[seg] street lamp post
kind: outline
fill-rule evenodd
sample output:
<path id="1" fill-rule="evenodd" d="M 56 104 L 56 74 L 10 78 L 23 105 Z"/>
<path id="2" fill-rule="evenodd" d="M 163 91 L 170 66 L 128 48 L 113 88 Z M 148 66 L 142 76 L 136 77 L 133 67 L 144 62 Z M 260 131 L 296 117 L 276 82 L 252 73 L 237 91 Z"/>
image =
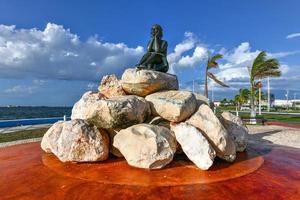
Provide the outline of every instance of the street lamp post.
<path id="1" fill-rule="evenodd" d="M 294 110 L 296 110 L 296 94 L 298 94 L 294 92 L 294 104 L 293 102 L 294 106 Z"/>
<path id="2" fill-rule="evenodd" d="M 270 81 L 268 76 L 267 81 L 267 96 L 268 94 L 267 99 L 268 103 L 267 107 L 267 111 L 270 112 Z"/>
<path id="3" fill-rule="evenodd" d="M 287 107 L 287 111 L 289 108 L 289 104 L 288 100 L 289 102 L 288 98 L 289 94 L 289 90 L 287 90 L 285 96 L 286 96 L 286 100 L 287 102 L 286 101 Z"/>
<path id="4" fill-rule="evenodd" d="M 261 115 L 261 87 L 259 87 L 259 115 Z"/>

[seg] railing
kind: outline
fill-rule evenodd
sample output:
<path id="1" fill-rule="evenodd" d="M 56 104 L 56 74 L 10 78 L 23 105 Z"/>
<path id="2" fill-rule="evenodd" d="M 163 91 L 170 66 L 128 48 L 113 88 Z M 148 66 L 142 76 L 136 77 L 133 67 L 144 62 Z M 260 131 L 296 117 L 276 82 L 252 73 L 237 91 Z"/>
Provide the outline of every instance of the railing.
<path id="1" fill-rule="evenodd" d="M 12 127 L 21 126 L 29 125 L 46 124 L 51 124 L 56 122 L 59 121 L 64 120 L 62 121 L 70 120 L 70 117 L 63 116 L 63 117 L 44 118 L 40 118 L 24 119 L 6 120 L 0 120 L 0 128 Z"/>

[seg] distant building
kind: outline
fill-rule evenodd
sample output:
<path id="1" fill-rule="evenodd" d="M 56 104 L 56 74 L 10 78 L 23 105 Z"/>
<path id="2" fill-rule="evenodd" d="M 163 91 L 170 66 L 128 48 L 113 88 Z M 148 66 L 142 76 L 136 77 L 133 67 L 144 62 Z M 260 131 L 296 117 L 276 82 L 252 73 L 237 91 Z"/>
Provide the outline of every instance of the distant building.
<path id="1" fill-rule="evenodd" d="M 288 100 L 276 99 L 275 100 L 273 105 L 276 106 L 281 107 L 285 107 L 289 106 L 287 107 L 292 107 L 294 105 L 300 104 L 300 99 L 296 99 L 290 100 L 286 101 Z"/>
<path id="2" fill-rule="evenodd" d="M 219 107 L 221 103 L 220 101 L 215 101 L 213 102 L 215 107 Z"/>

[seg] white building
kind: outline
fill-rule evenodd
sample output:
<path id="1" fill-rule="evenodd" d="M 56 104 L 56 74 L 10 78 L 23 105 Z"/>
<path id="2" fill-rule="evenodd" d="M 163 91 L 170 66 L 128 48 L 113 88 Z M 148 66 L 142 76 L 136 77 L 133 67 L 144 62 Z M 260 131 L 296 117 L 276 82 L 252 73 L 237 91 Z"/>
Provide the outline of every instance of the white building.
<path id="1" fill-rule="evenodd" d="M 279 99 L 275 99 L 274 104 L 274 106 L 286 107 L 289 106 L 289 107 L 293 106 L 294 103 L 299 103 L 300 105 L 300 99 L 286 100 Z"/>

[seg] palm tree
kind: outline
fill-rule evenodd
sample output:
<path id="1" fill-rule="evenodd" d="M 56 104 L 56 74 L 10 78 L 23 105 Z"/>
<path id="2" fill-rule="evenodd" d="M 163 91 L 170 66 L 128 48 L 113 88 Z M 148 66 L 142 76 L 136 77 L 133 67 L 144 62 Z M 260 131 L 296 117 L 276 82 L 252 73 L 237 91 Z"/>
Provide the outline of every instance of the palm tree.
<path id="1" fill-rule="evenodd" d="M 209 69 L 213 68 L 217 68 L 218 66 L 217 60 L 222 58 L 223 56 L 220 54 L 215 54 L 217 55 L 208 58 L 206 69 L 205 78 L 205 95 L 208 99 L 208 78 L 212 79 L 213 80 L 220 85 L 224 87 L 230 87 L 228 86 L 216 78 L 216 76 L 208 71 Z"/>
<path id="2" fill-rule="evenodd" d="M 275 58 L 267 59 L 267 55 L 265 51 L 261 51 L 257 56 L 254 60 L 254 61 L 251 68 L 249 68 L 250 80 L 250 103 L 251 111 L 250 116 L 251 120 L 250 122 L 255 124 L 256 122 L 255 91 L 261 87 L 262 85 L 260 81 L 256 82 L 256 80 L 261 79 L 263 79 L 267 77 L 277 77 L 281 76 L 281 72 L 279 68 L 279 64 L 278 60 L 274 59 Z"/>
<path id="3" fill-rule="evenodd" d="M 236 95 L 234 99 L 235 99 L 235 103 L 237 104 L 238 108 L 240 108 L 240 106 L 248 102 L 249 101 L 250 91 L 247 89 L 240 89 L 238 94 Z"/>

